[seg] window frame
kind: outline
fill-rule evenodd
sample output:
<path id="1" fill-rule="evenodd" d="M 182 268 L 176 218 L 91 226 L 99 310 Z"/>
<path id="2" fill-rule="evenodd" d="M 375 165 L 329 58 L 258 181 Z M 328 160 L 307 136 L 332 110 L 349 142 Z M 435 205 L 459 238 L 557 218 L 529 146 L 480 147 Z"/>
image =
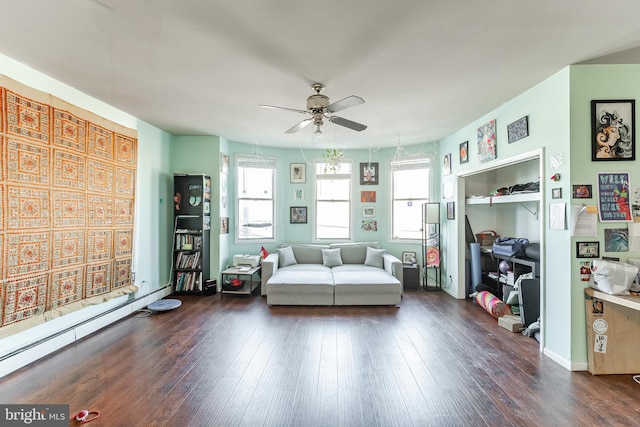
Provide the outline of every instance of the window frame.
<path id="1" fill-rule="evenodd" d="M 353 217 L 354 219 L 353 206 L 353 161 L 349 160 L 340 160 L 340 166 L 348 165 L 349 169 L 347 173 L 320 172 L 324 165 L 328 165 L 328 162 L 324 160 L 316 160 L 314 163 L 314 204 L 313 227 L 313 241 L 318 243 L 343 241 L 347 242 L 353 240 L 354 232 Z M 318 177 L 323 177 L 325 176 L 330 177 L 320 179 L 331 179 L 330 176 L 345 176 L 344 179 L 348 180 L 348 199 L 340 199 L 336 201 L 346 201 L 348 205 L 348 211 L 349 215 L 348 224 L 348 237 L 318 237 L 318 202 L 327 200 L 319 200 L 318 195 Z"/>
<path id="2" fill-rule="evenodd" d="M 394 235 L 395 228 L 396 214 L 394 206 L 397 201 L 417 201 L 420 203 L 419 210 L 421 215 L 422 209 L 421 204 L 430 202 L 433 198 L 433 160 L 432 156 L 419 156 L 421 157 L 398 159 L 392 159 L 390 162 L 391 180 L 390 197 L 390 211 L 391 222 L 389 231 L 390 233 L 390 241 L 398 243 L 404 242 L 411 243 L 420 243 L 421 237 L 412 238 L 406 237 L 398 237 Z M 428 185 L 427 192 L 428 194 L 426 199 L 413 197 L 405 198 L 396 198 L 396 172 L 404 170 L 415 170 L 418 169 L 426 169 L 428 177 Z"/>
<path id="3" fill-rule="evenodd" d="M 236 225 L 235 238 L 236 244 L 257 243 L 267 243 L 277 241 L 277 222 L 276 218 L 277 212 L 277 190 L 276 186 L 277 180 L 277 158 L 269 157 L 256 156 L 245 154 L 236 154 L 235 159 L 235 186 L 236 200 L 235 205 L 236 211 L 234 216 Z M 262 200 L 271 200 L 272 204 L 272 237 L 244 238 L 240 237 L 241 226 L 240 225 L 240 207 L 241 201 L 251 200 L 255 201 Z M 240 188 L 240 177 L 241 169 L 250 168 L 250 166 L 241 166 L 245 162 L 250 164 L 261 165 L 265 165 L 260 169 L 268 169 L 272 170 L 271 190 L 271 198 L 241 197 L 242 192 Z"/>

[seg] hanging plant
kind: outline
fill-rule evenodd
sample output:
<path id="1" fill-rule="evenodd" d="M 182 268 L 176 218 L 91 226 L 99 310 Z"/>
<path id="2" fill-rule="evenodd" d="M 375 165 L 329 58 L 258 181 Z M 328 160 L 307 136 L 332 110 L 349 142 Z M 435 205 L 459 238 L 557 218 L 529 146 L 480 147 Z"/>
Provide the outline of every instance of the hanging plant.
<path id="1" fill-rule="evenodd" d="M 330 170 L 332 173 L 336 173 L 339 170 L 340 162 L 343 156 L 343 150 L 337 149 L 328 149 L 322 154 L 327 163 L 324 168 L 324 174 L 327 174 Z"/>

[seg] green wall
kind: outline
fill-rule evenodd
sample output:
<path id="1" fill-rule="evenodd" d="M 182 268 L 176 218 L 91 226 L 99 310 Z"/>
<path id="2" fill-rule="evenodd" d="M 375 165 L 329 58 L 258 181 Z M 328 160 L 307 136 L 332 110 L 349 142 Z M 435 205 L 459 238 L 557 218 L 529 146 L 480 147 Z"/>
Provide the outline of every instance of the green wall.
<path id="1" fill-rule="evenodd" d="M 442 163 L 442 156 L 452 152 L 452 176 L 442 178 L 453 181 L 456 189 L 457 221 L 443 221 L 443 239 L 445 247 L 457 248 L 457 251 L 448 251 L 445 260 L 445 277 L 451 276 L 454 287 L 446 290 L 459 299 L 464 297 L 464 212 L 464 180 L 459 176 L 493 167 L 492 163 L 508 165 L 510 159 L 538 150 L 542 152 L 543 172 L 541 178 L 542 201 L 538 209 L 543 235 L 533 236 L 532 241 L 540 241 L 543 245 L 544 258 L 541 264 L 543 289 L 544 332 L 542 345 L 546 354 L 565 366 L 570 367 L 571 363 L 572 309 L 571 274 L 566 267 L 571 261 L 569 230 L 549 230 L 546 214 L 551 197 L 551 188 L 559 187 L 563 189 L 563 199 L 552 202 L 568 202 L 570 195 L 569 161 L 570 157 L 569 110 L 569 69 L 566 68 L 463 128 L 440 142 L 438 164 Z M 497 147 L 497 159 L 483 164 L 479 163 L 477 153 L 477 128 L 492 119 L 496 119 Z M 509 144 L 507 136 L 507 125 L 524 116 L 528 116 L 530 136 Z M 469 140 L 469 163 L 459 164 L 458 144 Z M 564 163 L 559 169 L 551 169 L 550 156 L 563 155 Z M 548 178 L 556 172 L 561 173 L 562 180 L 552 184 Z M 498 232 L 502 233 L 500 221 L 504 219 L 498 218 L 496 227 Z"/>
<path id="2" fill-rule="evenodd" d="M 596 172 L 630 172 L 631 195 L 640 188 L 640 172 L 637 161 L 591 161 L 591 100 L 640 99 L 640 85 L 637 80 L 640 73 L 640 65 L 577 65 L 571 67 L 571 172 L 572 184 L 593 184 L 594 198 L 586 202 L 593 205 L 597 204 L 596 187 Z M 608 222 L 604 224 L 598 221 L 598 238 L 573 238 L 570 249 L 573 256 L 571 264 L 572 314 L 571 318 L 572 330 L 572 359 L 578 361 L 587 360 L 584 300 L 583 288 L 585 287 L 578 274 L 579 260 L 575 258 L 575 241 L 600 241 L 600 256 L 619 257 L 622 262 L 629 258 L 640 258 L 640 252 L 621 252 L 609 253 L 604 251 L 604 229 L 609 228 L 627 228 L 627 224 L 620 222 Z M 636 146 L 640 141 L 636 135 Z M 637 110 L 635 120 L 638 124 Z M 636 157 L 640 156 L 640 152 L 636 152 Z M 582 204 L 572 200 L 573 204 Z"/>

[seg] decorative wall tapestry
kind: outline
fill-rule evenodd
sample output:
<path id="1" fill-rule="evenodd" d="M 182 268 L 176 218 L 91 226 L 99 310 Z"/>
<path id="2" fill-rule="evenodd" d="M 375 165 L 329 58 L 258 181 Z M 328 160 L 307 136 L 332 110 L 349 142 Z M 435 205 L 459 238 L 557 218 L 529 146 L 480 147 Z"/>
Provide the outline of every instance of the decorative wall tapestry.
<path id="1" fill-rule="evenodd" d="M 24 86 L 0 75 L 0 336 L 10 334 L 82 307 L 138 290 L 131 281 L 134 197 L 136 171 L 137 132 L 120 126 L 49 95 Z"/>

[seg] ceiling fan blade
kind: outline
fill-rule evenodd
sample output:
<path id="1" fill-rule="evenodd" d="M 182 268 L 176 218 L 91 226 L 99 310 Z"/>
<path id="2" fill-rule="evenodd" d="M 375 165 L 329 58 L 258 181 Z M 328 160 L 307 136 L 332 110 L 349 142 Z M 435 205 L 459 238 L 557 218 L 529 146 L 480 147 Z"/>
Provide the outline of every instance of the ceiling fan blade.
<path id="1" fill-rule="evenodd" d="M 351 129 L 359 132 L 365 130 L 368 126 L 353 121 L 336 116 L 332 116 L 328 118 L 330 119 L 329 120 L 334 123 Z"/>
<path id="2" fill-rule="evenodd" d="M 286 110 L 294 112 L 309 114 L 310 114 L 308 111 L 304 110 L 294 109 L 285 107 L 281 107 L 268 105 L 258 105 L 259 107 L 266 108 L 275 109 Z"/>
<path id="3" fill-rule="evenodd" d="M 353 95 L 345 98 L 341 100 L 335 102 L 331 104 L 326 107 L 326 111 L 332 113 L 340 111 L 354 106 L 359 105 L 365 102 L 363 98 Z"/>
<path id="4" fill-rule="evenodd" d="M 285 133 L 290 134 L 295 133 L 309 124 L 313 122 L 313 118 L 308 118 L 298 123 L 294 126 L 286 131 L 285 132 Z"/>

